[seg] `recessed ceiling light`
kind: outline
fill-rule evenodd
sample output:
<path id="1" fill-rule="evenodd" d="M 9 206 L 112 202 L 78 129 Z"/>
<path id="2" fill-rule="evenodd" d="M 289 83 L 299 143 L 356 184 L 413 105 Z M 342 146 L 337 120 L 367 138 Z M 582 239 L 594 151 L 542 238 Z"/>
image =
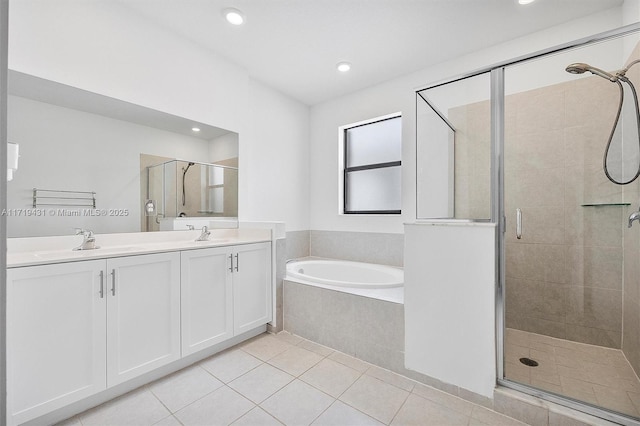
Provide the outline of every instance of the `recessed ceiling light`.
<path id="1" fill-rule="evenodd" d="M 192 127 L 191 131 L 192 130 L 194 132 L 200 132 L 201 129 L 197 127 Z"/>
<path id="2" fill-rule="evenodd" d="M 522 5 L 526 5 L 534 2 L 536 0 L 518 0 L 518 3 Z"/>
<path id="3" fill-rule="evenodd" d="M 351 64 L 348 62 L 339 62 L 336 66 L 338 71 L 343 72 L 343 73 L 348 72 L 351 68 Z"/>
<path id="4" fill-rule="evenodd" d="M 240 25 L 244 23 L 244 15 L 240 10 L 233 8 L 227 8 L 223 10 L 223 15 L 228 22 L 233 25 Z"/>

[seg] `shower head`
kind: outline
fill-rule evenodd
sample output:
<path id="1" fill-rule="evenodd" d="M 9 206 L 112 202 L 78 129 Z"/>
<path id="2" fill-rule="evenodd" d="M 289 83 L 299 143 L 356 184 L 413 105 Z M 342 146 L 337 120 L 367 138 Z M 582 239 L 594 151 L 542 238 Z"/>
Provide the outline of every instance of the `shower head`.
<path id="1" fill-rule="evenodd" d="M 598 68 L 589 65 L 585 63 L 574 63 L 567 66 L 565 70 L 572 74 L 581 74 L 587 71 L 595 75 L 597 75 L 608 80 L 615 83 L 618 79 L 618 77 L 611 74 Z"/>
<path id="2" fill-rule="evenodd" d="M 193 162 L 189 162 L 186 168 L 183 167 L 182 170 L 183 170 L 183 174 L 187 174 L 186 173 L 191 166 L 195 165 L 195 163 Z"/>

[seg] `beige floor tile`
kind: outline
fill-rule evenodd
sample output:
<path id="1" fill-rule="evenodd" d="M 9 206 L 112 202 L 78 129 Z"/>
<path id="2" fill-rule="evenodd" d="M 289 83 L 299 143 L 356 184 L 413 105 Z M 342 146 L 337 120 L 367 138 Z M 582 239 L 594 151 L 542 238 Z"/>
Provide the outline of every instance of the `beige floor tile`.
<path id="1" fill-rule="evenodd" d="M 483 407 L 476 405 L 474 405 L 471 415 L 472 420 L 476 420 L 484 424 L 496 426 L 522 426 L 526 424 L 519 421 Z M 469 424 L 473 424 L 471 421 Z"/>
<path id="2" fill-rule="evenodd" d="M 139 388 L 139 389 L 124 395 L 79 415 L 80 420 L 83 425 L 134 425 L 138 426 L 147 425 L 151 425 L 167 417 L 171 414 L 153 394 L 147 388 Z"/>
<path id="3" fill-rule="evenodd" d="M 569 391 L 581 393 L 593 393 L 593 387 L 592 383 L 585 381 L 580 380 L 567 377 L 561 377 L 561 383 L 564 391 Z"/>
<path id="4" fill-rule="evenodd" d="M 519 361 L 519 359 L 525 357 L 529 357 L 530 349 L 526 347 L 510 344 L 508 341 L 505 345 L 505 359 L 509 362 L 515 363 Z"/>
<path id="5" fill-rule="evenodd" d="M 234 426 L 278 426 L 283 424 L 266 412 L 259 407 L 256 407 L 250 411 L 240 418 L 231 424 Z"/>
<path id="6" fill-rule="evenodd" d="M 224 384 L 203 369 L 197 365 L 184 369 L 159 380 L 148 385 L 149 390 L 173 413 L 192 403 L 222 386 Z"/>
<path id="7" fill-rule="evenodd" d="M 77 416 L 75 416 L 68 419 L 67 419 L 55 424 L 55 426 L 81 426 L 81 422 Z"/>
<path id="8" fill-rule="evenodd" d="M 628 396 L 634 405 L 637 411 L 640 413 L 640 394 L 631 392 L 627 392 Z"/>
<path id="9" fill-rule="evenodd" d="M 154 424 L 154 426 L 182 426 L 182 424 L 172 415 Z"/>
<path id="10" fill-rule="evenodd" d="M 371 376 L 363 375 L 345 392 L 341 395 L 339 399 L 347 404 L 384 423 L 389 423 L 393 418 L 407 398 L 409 393 L 394 386 L 388 384 Z"/>
<path id="11" fill-rule="evenodd" d="M 575 379 L 583 381 L 589 381 L 589 376 L 588 372 L 580 369 L 568 367 L 562 365 L 558 365 L 558 372 L 559 376 L 564 377 Z"/>
<path id="12" fill-rule="evenodd" d="M 381 368 L 377 366 L 372 366 L 364 373 L 366 374 L 379 379 L 389 384 L 393 385 L 406 391 L 411 392 L 416 384 L 416 382 L 412 380 L 391 371 Z"/>
<path id="13" fill-rule="evenodd" d="M 529 347 L 529 339 L 530 333 L 514 329 L 507 328 L 505 331 L 505 340 L 512 344 L 520 346 Z"/>
<path id="14" fill-rule="evenodd" d="M 287 343 L 293 345 L 297 345 L 301 343 L 304 339 L 298 336 L 292 334 L 286 331 L 281 331 L 281 332 L 274 335 L 273 334 L 274 337 Z"/>
<path id="15" fill-rule="evenodd" d="M 239 349 L 233 349 L 215 355 L 200 362 L 200 366 L 212 374 L 224 383 L 228 383 L 251 370 L 262 364 L 261 360 Z"/>
<path id="16" fill-rule="evenodd" d="M 297 379 L 288 385 L 262 403 L 261 407 L 266 411 L 282 422 L 287 425 L 309 425 L 323 412 L 333 403 L 334 399 L 326 394 Z"/>
<path id="17" fill-rule="evenodd" d="M 563 391 L 561 386 L 556 384 L 551 383 L 547 381 L 541 380 L 536 377 L 532 377 L 530 384 L 536 388 L 562 395 Z"/>
<path id="18" fill-rule="evenodd" d="M 361 375 L 361 373 L 351 368 L 330 359 L 324 359 L 301 376 L 300 379 L 322 391 L 336 398 L 338 397 L 354 383 Z"/>
<path id="19" fill-rule="evenodd" d="M 217 425 L 227 425 L 238 419 L 252 409 L 255 405 L 250 401 L 228 387 L 224 386 L 219 389 L 177 412 L 175 415 L 182 424 L 186 426 Z"/>
<path id="20" fill-rule="evenodd" d="M 395 417 L 391 424 L 395 425 L 410 426 L 408 425 L 425 426 L 433 425 L 438 426 L 444 425 L 453 426 L 467 426 L 470 420 L 469 417 L 457 411 L 449 409 L 441 405 L 411 393 Z"/>
<path id="21" fill-rule="evenodd" d="M 450 409 L 460 412 L 466 416 L 470 416 L 475 405 L 465 400 L 434 388 L 421 384 L 417 384 L 413 390 L 414 393 L 424 398 Z"/>
<path id="22" fill-rule="evenodd" d="M 315 426 L 343 426 L 347 425 L 352 426 L 381 426 L 384 424 L 347 405 L 340 401 L 335 401 L 332 405 L 319 416 L 312 424 Z"/>
<path id="23" fill-rule="evenodd" d="M 562 385 L 560 376 L 556 373 L 547 373 L 543 370 L 538 370 L 537 368 L 533 368 L 531 374 L 531 383 L 542 381 L 559 387 Z"/>
<path id="24" fill-rule="evenodd" d="M 327 357 L 328 358 L 347 366 L 360 372 L 363 373 L 372 365 L 370 364 L 358 359 L 340 352 L 335 351 Z"/>
<path id="25" fill-rule="evenodd" d="M 297 347 L 293 347 L 270 359 L 268 363 L 296 377 L 300 375 L 315 365 L 323 359 L 323 357 L 311 351 Z"/>
<path id="26" fill-rule="evenodd" d="M 259 404 L 267 398 L 272 395 L 292 381 L 294 377 L 268 364 L 264 364 L 252 370 L 246 374 L 231 382 L 228 385 L 245 397 L 257 404 Z"/>
<path id="27" fill-rule="evenodd" d="M 593 385 L 597 400 L 600 405 L 618 411 L 638 417 L 640 415 L 630 398 L 628 393 L 624 389 L 606 387 L 598 385 Z"/>
<path id="28" fill-rule="evenodd" d="M 324 357 L 329 355 L 334 352 L 334 350 L 325 346 L 306 340 L 304 340 L 297 345 L 297 346 L 311 351 L 316 353 Z"/>
<path id="29" fill-rule="evenodd" d="M 294 346 L 269 334 L 263 334 L 241 345 L 240 348 L 251 355 L 263 361 L 266 361 Z"/>

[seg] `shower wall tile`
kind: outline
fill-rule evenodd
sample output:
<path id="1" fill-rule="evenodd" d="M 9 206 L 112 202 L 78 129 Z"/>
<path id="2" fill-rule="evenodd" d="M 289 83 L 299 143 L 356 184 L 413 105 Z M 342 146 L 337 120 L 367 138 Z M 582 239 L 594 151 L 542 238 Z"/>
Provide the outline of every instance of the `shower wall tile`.
<path id="1" fill-rule="evenodd" d="M 618 331 L 603 330 L 603 329 L 579 326 L 580 325 L 566 324 L 566 330 L 567 336 L 571 336 L 571 340 L 594 345 L 607 347 L 616 349 L 621 347 L 621 333 Z"/>
<path id="2" fill-rule="evenodd" d="M 310 256 L 332 258 L 396 266 L 403 266 L 404 240 L 404 234 L 356 232 L 328 231 L 310 230 Z"/>
<path id="3" fill-rule="evenodd" d="M 516 131 L 520 134 L 532 133 L 544 130 L 555 130 L 564 128 L 565 118 L 565 107 L 564 109 L 565 94 L 563 89 L 558 90 L 557 85 L 527 91 L 527 97 L 526 101 L 519 104 L 516 113 Z"/>
<path id="4" fill-rule="evenodd" d="M 624 323 L 624 330 L 622 350 L 630 364 L 634 369 L 638 376 L 640 372 L 640 305 L 635 301 L 629 300 L 625 298 L 624 305 L 624 315 L 623 319 Z M 633 284 L 637 285 L 637 282 Z"/>
<path id="5" fill-rule="evenodd" d="M 594 207 L 585 207 L 584 216 L 584 246 L 599 246 L 622 247 L 622 226 L 623 220 L 621 207 L 617 206 L 598 206 Z"/>
<path id="6" fill-rule="evenodd" d="M 619 332 L 621 331 L 622 321 L 621 315 L 622 309 L 622 292 L 617 290 L 613 290 L 573 286 L 569 286 L 566 290 L 567 309 L 566 314 L 566 322 L 568 324 Z"/>
<path id="7" fill-rule="evenodd" d="M 640 184 L 621 187 L 608 181 L 602 172 L 602 155 L 615 114 L 616 94 L 605 80 L 596 78 L 583 78 L 569 82 L 507 96 L 505 100 L 505 206 L 507 218 L 506 244 L 506 322 L 509 327 L 566 339 L 620 348 L 622 337 L 622 308 L 623 278 L 632 273 L 623 269 L 623 259 L 627 259 L 627 249 L 623 250 L 623 228 L 626 213 L 622 207 L 583 207 L 584 203 L 610 203 L 633 197 L 640 203 Z M 519 241 L 515 236 L 515 208 L 523 209 L 523 236 Z"/>

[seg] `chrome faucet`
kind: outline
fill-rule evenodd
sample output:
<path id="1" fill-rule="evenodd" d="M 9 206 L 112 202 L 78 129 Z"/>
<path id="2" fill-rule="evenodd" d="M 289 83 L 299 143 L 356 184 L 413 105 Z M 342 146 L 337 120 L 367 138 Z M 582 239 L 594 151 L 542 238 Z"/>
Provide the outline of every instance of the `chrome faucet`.
<path id="1" fill-rule="evenodd" d="M 633 223 L 633 221 L 638 220 L 640 223 L 640 211 L 635 211 L 637 212 L 633 212 L 629 217 L 628 222 L 628 228 L 631 228 Z"/>
<path id="2" fill-rule="evenodd" d="M 76 228 L 76 235 L 83 235 L 84 238 L 82 243 L 80 246 L 73 248 L 74 251 L 85 250 L 90 250 L 97 249 L 100 247 L 95 245 L 95 237 L 92 231 L 79 228 Z"/>
<path id="3" fill-rule="evenodd" d="M 208 241 L 208 239 L 210 235 L 210 231 L 208 231 L 208 227 L 207 226 L 203 226 L 201 235 L 194 241 Z"/>

